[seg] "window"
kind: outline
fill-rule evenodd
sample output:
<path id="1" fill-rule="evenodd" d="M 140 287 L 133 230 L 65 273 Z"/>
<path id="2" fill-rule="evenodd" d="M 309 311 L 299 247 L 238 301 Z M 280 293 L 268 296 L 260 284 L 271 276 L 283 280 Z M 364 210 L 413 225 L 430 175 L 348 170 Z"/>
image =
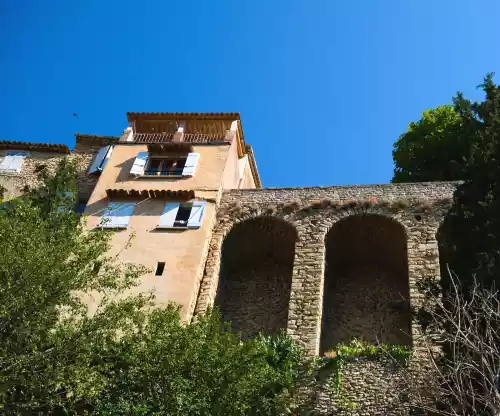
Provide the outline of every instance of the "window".
<path id="1" fill-rule="evenodd" d="M 5 156 L 0 164 L 0 171 L 7 173 L 20 173 L 22 165 L 27 155 L 27 152 L 7 152 Z"/>
<path id="2" fill-rule="evenodd" d="M 184 168 L 186 164 L 187 157 L 175 158 L 157 158 L 153 157 L 149 159 L 149 163 L 145 171 L 145 175 L 150 176 L 182 176 Z"/>
<path id="3" fill-rule="evenodd" d="M 197 228 L 201 227 L 206 201 L 195 201 L 197 202 L 183 204 L 179 203 L 167 203 L 161 216 L 158 228 Z"/>
<path id="4" fill-rule="evenodd" d="M 111 202 L 108 206 L 103 215 L 101 219 L 100 227 L 105 228 L 127 228 L 128 225 L 136 205 L 136 203 L 127 203 Z"/>
<path id="5" fill-rule="evenodd" d="M 165 262 L 158 262 L 155 274 L 157 276 L 161 276 L 163 274 L 165 266 Z"/>
<path id="6" fill-rule="evenodd" d="M 177 157 L 167 157 L 149 156 L 148 152 L 139 152 L 136 157 L 130 171 L 131 174 L 136 176 L 163 177 L 181 176 L 185 177 L 194 176 L 200 155 L 199 153 L 189 153 L 185 156 Z"/>

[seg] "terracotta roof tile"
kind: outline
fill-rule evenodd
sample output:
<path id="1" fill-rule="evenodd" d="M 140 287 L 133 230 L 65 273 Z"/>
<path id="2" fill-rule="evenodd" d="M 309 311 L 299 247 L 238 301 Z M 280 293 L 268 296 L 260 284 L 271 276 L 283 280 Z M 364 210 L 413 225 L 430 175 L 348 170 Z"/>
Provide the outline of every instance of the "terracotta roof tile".
<path id="1" fill-rule="evenodd" d="M 236 112 L 127 112 L 127 118 L 146 117 L 160 117 L 166 119 L 168 118 L 173 119 L 183 118 L 186 119 L 226 119 L 240 120 L 240 113 Z"/>
<path id="2" fill-rule="evenodd" d="M 10 141 L 0 141 L 0 149 L 24 150 L 28 150 L 44 152 L 48 152 L 68 154 L 71 152 L 67 145 L 61 144 L 38 143 L 32 142 Z"/>

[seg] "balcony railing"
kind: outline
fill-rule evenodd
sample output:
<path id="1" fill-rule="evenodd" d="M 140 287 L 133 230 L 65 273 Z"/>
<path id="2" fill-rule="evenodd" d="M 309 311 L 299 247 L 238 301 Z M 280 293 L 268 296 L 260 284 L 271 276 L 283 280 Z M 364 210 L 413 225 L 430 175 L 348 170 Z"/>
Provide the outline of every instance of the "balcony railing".
<path id="1" fill-rule="evenodd" d="M 147 176 L 181 176 L 184 168 L 183 168 L 160 169 L 150 168 L 145 171 L 144 175 Z"/>

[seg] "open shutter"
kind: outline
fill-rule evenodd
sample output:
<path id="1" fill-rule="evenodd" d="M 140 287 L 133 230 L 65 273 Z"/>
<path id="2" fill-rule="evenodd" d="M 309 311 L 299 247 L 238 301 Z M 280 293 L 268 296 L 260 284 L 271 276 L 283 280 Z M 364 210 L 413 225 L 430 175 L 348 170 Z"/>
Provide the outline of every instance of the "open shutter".
<path id="1" fill-rule="evenodd" d="M 136 205 L 136 203 L 123 203 L 113 202 L 110 203 L 101 220 L 101 227 L 106 228 L 127 228 L 128 225 Z"/>
<path id="2" fill-rule="evenodd" d="M 188 228 L 197 228 L 201 227 L 203 217 L 206 204 L 206 202 L 204 201 L 201 201 L 197 202 L 193 202 L 192 205 L 191 213 L 187 224 Z"/>
<path id="3" fill-rule="evenodd" d="M 88 171 L 88 173 L 94 173 L 102 170 L 101 167 L 106 158 L 107 155 L 111 146 L 108 146 L 100 148 L 93 161 Z"/>
<path id="4" fill-rule="evenodd" d="M 6 172 L 12 173 L 16 172 L 20 172 L 23 163 L 28 153 L 22 152 L 8 152 L 0 165 L 0 170 Z"/>
<path id="5" fill-rule="evenodd" d="M 104 169 L 111 155 L 113 150 L 113 146 L 107 146 L 107 150 L 104 159 L 99 167 L 99 170 L 102 172 Z"/>
<path id="6" fill-rule="evenodd" d="M 134 175 L 143 175 L 147 164 L 148 158 L 148 152 L 138 152 L 137 156 L 131 169 L 130 173 Z"/>
<path id="7" fill-rule="evenodd" d="M 186 162 L 185 166 L 182 173 L 183 176 L 194 176 L 195 171 L 200 155 L 199 153 L 189 153 Z"/>
<path id="8" fill-rule="evenodd" d="M 163 212 L 160 218 L 159 224 L 157 228 L 173 228 L 174 226 L 175 219 L 177 215 L 180 205 L 180 203 L 167 203 Z"/>

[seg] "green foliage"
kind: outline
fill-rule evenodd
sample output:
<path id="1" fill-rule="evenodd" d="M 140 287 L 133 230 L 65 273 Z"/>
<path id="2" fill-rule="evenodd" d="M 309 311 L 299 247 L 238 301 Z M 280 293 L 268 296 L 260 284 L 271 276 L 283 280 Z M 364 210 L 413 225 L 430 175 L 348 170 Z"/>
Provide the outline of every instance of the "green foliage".
<path id="1" fill-rule="evenodd" d="M 437 181 L 442 180 L 459 180 L 463 181 L 454 194 L 453 204 L 440 231 L 440 258 L 442 262 L 442 277 L 445 287 L 448 285 L 449 275 L 446 265 L 464 281 L 475 275 L 481 282 L 487 284 L 499 280 L 500 272 L 500 89 L 493 81 L 493 74 L 488 74 L 480 87 L 486 95 L 483 102 L 472 102 L 459 93 L 453 100 L 453 107 L 448 105 L 425 111 L 421 120 L 415 123 L 410 123 L 408 130 L 398 139 L 394 146 L 393 157 L 396 165 L 393 182 Z"/>
<path id="2" fill-rule="evenodd" d="M 460 117 L 452 106 L 446 105 L 424 111 L 422 117 L 419 121 L 410 123 L 406 132 L 401 135 L 394 145 L 393 154 L 395 165 L 393 183 L 408 182 L 443 181 L 449 181 L 461 179 L 464 159 L 468 157 L 469 149 L 468 137 L 462 134 L 462 126 Z"/>
<path id="3" fill-rule="evenodd" d="M 481 282 L 487 285 L 493 282 L 500 283 L 500 87 L 494 84 L 492 74 L 488 74 L 481 86 L 485 94 L 485 100 L 481 102 L 472 102 L 466 99 L 460 93 L 454 100 L 456 110 L 462 121 L 463 135 L 468 135 L 470 142 L 470 156 L 464 166 L 462 178 L 464 182 L 456 190 L 452 207 L 441 229 L 442 255 L 451 268 L 463 281 L 468 277 L 475 276 Z M 445 281 L 449 276 L 448 271 L 444 269 L 442 274 Z"/>
<path id="4" fill-rule="evenodd" d="M 221 329 L 219 313 L 210 312 L 188 324 L 181 322 L 178 307 L 150 308 L 152 295 L 126 296 L 126 290 L 134 285 L 145 269 L 139 266 L 118 264 L 115 258 L 107 257 L 110 234 L 99 230 L 87 231 L 77 215 L 66 209 L 64 195 L 74 184 L 74 166 L 64 160 L 54 176 L 45 172 L 40 188 L 30 191 L 28 196 L 3 205 L 0 211 L 0 374 L 0 405 L 3 413 L 10 415 L 41 414 L 162 415 L 281 415 L 290 411 L 295 386 L 300 384 L 304 362 L 300 349 L 284 334 L 243 341 L 226 327 Z M 100 302 L 95 313 L 89 315 L 82 299 L 90 291 Z"/>

